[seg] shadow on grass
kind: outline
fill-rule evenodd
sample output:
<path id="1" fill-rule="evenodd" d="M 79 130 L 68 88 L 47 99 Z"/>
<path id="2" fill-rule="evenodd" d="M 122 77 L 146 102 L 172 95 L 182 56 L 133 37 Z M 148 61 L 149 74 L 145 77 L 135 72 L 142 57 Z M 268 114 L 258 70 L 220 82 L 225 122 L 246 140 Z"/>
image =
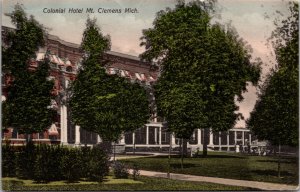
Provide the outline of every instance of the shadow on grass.
<path id="1" fill-rule="evenodd" d="M 244 159 L 248 158 L 244 156 L 230 155 L 209 155 L 205 156 L 201 155 L 197 157 L 184 157 L 184 159 L 190 159 L 205 158 L 209 159 L 209 158 L 213 159 L 211 158 L 219 158 L 223 159 L 228 158 L 243 159 Z M 159 159 L 164 158 L 168 158 L 168 156 L 155 156 L 150 158 Z M 181 156 L 179 155 L 172 155 L 171 158 L 181 158 Z"/>
<path id="2" fill-rule="evenodd" d="M 204 156 L 200 155 L 199 158 L 231 158 L 242 159 L 246 159 L 246 157 L 242 156 L 228 155 L 210 155 Z"/>
<path id="3" fill-rule="evenodd" d="M 194 164 L 188 163 L 183 163 L 183 168 L 187 168 L 198 167 Z M 176 164 L 172 163 L 170 166 L 172 167 L 170 168 L 180 169 L 181 168 L 181 164 L 179 163 L 174 163 Z"/>
<path id="4" fill-rule="evenodd" d="M 273 176 L 277 177 L 278 176 L 278 172 L 274 170 L 252 170 L 251 172 L 256 174 L 258 175 L 269 176 Z M 289 176 L 295 176 L 295 174 L 290 173 L 286 171 L 281 171 L 281 175 L 282 177 Z"/>
<path id="5" fill-rule="evenodd" d="M 299 162 L 296 160 L 292 159 L 286 160 L 288 159 L 279 160 L 282 162 L 280 163 L 291 164 L 296 164 Z M 274 159 L 275 160 L 257 160 L 257 162 L 273 163 L 278 163 L 278 160 Z"/>

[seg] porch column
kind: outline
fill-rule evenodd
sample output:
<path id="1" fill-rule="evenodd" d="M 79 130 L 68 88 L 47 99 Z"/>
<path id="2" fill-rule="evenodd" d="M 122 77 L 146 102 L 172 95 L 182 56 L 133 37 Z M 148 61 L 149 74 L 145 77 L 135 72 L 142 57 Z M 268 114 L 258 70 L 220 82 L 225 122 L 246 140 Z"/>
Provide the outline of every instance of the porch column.
<path id="1" fill-rule="evenodd" d="M 252 141 L 251 140 L 251 133 L 249 131 L 249 142 L 250 146 Z"/>
<path id="2" fill-rule="evenodd" d="M 176 141 L 175 134 L 173 132 L 171 135 L 171 142 L 172 146 L 175 145 L 176 145 Z"/>
<path id="3" fill-rule="evenodd" d="M 219 151 L 221 151 L 221 132 L 219 132 L 219 139 L 218 137 L 219 141 Z"/>
<path id="4" fill-rule="evenodd" d="M 63 142 L 67 144 L 68 142 L 68 137 L 67 133 L 68 129 L 68 126 L 67 117 L 68 119 L 67 114 L 67 107 L 65 106 L 63 106 L 64 112 L 64 133 L 63 138 L 64 136 Z"/>
<path id="5" fill-rule="evenodd" d="M 132 135 L 132 144 L 135 144 L 135 132 L 133 132 Z"/>
<path id="6" fill-rule="evenodd" d="M 102 141 L 102 140 L 98 134 L 97 135 L 97 143 L 101 143 Z"/>
<path id="7" fill-rule="evenodd" d="M 236 143 L 237 138 L 237 134 L 235 130 L 234 133 L 234 140 L 235 146 L 237 142 Z"/>
<path id="8" fill-rule="evenodd" d="M 161 134 L 162 130 L 162 127 L 160 125 L 159 130 L 159 145 L 161 145 L 162 133 Z"/>
<path id="9" fill-rule="evenodd" d="M 201 145 L 201 129 L 197 129 L 197 135 L 198 139 L 197 144 L 200 145 Z"/>
<path id="10" fill-rule="evenodd" d="M 230 151 L 229 140 L 229 135 L 230 131 L 227 131 L 227 151 Z"/>
<path id="11" fill-rule="evenodd" d="M 155 144 L 157 144 L 157 127 L 155 127 L 154 130 L 154 136 Z"/>
<path id="12" fill-rule="evenodd" d="M 246 132 L 242 131 L 242 145 L 244 146 L 245 145 L 244 138 L 244 133 Z"/>
<path id="13" fill-rule="evenodd" d="M 125 143 L 125 135 L 123 134 L 121 135 L 120 144 L 124 145 Z"/>
<path id="14" fill-rule="evenodd" d="M 149 145 L 149 128 L 150 127 L 146 126 L 146 145 Z"/>
<path id="15" fill-rule="evenodd" d="M 210 134 L 209 145 L 214 145 L 213 142 L 213 133 L 211 128 L 209 134 Z"/>
<path id="16" fill-rule="evenodd" d="M 80 143 L 80 127 L 81 126 L 77 125 L 75 127 L 75 145 L 79 145 Z"/>
<path id="17" fill-rule="evenodd" d="M 64 135 L 64 114 L 63 105 L 61 105 L 60 108 L 60 137 L 61 145 L 63 143 Z"/>
<path id="18" fill-rule="evenodd" d="M 66 106 L 62 105 L 61 104 L 60 111 L 61 114 L 60 119 L 60 124 L 61 132 L 60 134 L 61 144 L 67 144 L 67 110 Z"/>

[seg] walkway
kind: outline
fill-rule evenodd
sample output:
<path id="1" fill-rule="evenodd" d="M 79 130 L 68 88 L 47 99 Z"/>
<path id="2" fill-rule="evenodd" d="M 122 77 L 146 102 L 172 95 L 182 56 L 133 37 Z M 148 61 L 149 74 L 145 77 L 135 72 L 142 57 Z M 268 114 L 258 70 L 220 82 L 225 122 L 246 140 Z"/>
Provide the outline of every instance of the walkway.
<path id="1" fill-rule="evenodd" d="M 285 191 L 289 190 L 294 191 L 299 189 L 299 187 L 297 186 L 282 184 L 271 183 L 254 181 L 240 180 L 232 179 L 218 178 L 214 177 L 198 176 L 191 175 L 179 174 L 171 173 L 171 179 L 178 180 L 188 181 L 207 182 L 220 184 L 236 186 L 246 187 L 258 189 L 263 190 L 271 190 L 276 191 L 280 190 Z M 144 176 L 155 177 L 163 178 L 167 178 L 167 173 L 150 171 L 140 170 L 140 175 Z M 131 169 L 130 172 L 132 171 Z"/>

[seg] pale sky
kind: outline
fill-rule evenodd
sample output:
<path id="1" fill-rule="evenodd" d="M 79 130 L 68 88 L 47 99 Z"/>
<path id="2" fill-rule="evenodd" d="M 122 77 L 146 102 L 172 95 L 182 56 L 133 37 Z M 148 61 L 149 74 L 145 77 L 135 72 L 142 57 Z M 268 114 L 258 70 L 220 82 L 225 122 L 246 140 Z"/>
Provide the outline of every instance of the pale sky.
<path id="1" fill-rule="evenodd" d="M 143 29 L 151 28 L 156 12 L 169 7 L 173 8 L 176 4 L 176 0 L 4 0 L 2 6 L 2 25 L 7 26 L 12 26 L 9 18 L 3 14 L 12 11 L 16 3 L 23 4 L 28 15 L 34 15 L 37 20 L 45 26 L 51 29 L 50 34 L 57 35 L 63 40 L 75 43 L 80 44 L 86 20 L 88 15 L 85 12 L 86 8 L 93 8 L 95 12 L 89 16 L 97 18 L 97 22 L 105 35 L 110 34 L 112 43 L 112 50 L 123 53 L 137 56 L 144 51 L 144 47 L 139 46 Z M 264 63 L 263 70 L 264 75 L 268 72 L 270 67 L 274 66 L 274 58 L 271 54 L 272 49 L 266 45 L 267 40 L 275 26 L 273 24 L 274 18 L 279 15 L 275 11 L 280 11 L 283 15 L 287 15 L 287 1 L 277 0 L 218 0 L 218 6 L 221 10 L 221 19 L 217 22 L 225 23 L 230 21 L 240 35 L 253 49 L 253 58 L 260 57 Z M 253 109 L 256 99 L 256 88 L 252 86 L 248 86 L 248 92 L 244 94 L 245 99 L 242 103 L 238 103 L 240 110 L 244 115 L 245 119 L 249 117 L 249 112 Z M 57 13 L 43 13 L 44 8 L 66 8 L 66 13 L 61 14 Z M 122 13 L 97 13 L 98 8 L 113 9 L 122 9 Z M 83 8 L 84 13 L 68 13 L 68 8 Z M 124 8 L 136 8 L 139 13 L 124 13 Z M 235 127 L 245 127 L 245 122 L 240 120 Z"/>

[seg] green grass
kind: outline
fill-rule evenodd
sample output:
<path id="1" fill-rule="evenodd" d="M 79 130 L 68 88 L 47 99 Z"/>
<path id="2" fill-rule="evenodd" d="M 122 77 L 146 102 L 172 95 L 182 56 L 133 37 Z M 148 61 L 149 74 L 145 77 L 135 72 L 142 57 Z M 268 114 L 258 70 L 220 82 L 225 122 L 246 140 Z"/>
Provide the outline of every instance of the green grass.
<path id="1" fill-rule="evenodd" d="M 286 158 L 288 157 L 282 158 L 281 169 L 281 174 L 282 178 L 277 177 L 277 157 L 250 156 L 231 153 L 212 152 L 205 158 L 200 157 L 198 158 L 184 158 L 184 168 L 182 172 L 181 168 L 180 157 L 171 157 L 171 172 L 195 175 L 216 177 L 259 181 L 279 183 L 291 184 L 298 185 L 298 171 L 299 169 L 298 158 L 292 157 Z M 130 165 L 137 164 L 140 169 L 164 172 L 168 172 L 168 157 L 163 156 L 159 157 L 149 157 L 138 159 L 128 159 L 120 160 Z"/>
<path id="2" fill-rule="evenodd" d="M 250 188 L 231 186 L 216 184 L 200 182 L 192 182 L 172 180 L 157 178 L 144 177 L 142 176 L 136 181 L 129 179 L 113 179 L 110 175 L 103 183 L 99 183 L 82 181 L 77 183 L 67 183 L 63 181 L 52 182 L 45 184 L 37 184 L 30 180 L 22 180 L 14 178 L 3 178 L 2 183 L 3 189 L 7 191 L 71 191 L 91 191 L 95 190 L 100 191 L 107 190 L 105 191 L 121 190 L 119 191 L 128 190 L 139 190 L 176 190 L 180 191 L 187 190 L 206 190 L 204 191 L 213 190 L 222 190 L 231 191 L 252 190 L 256 190 Z"/>

